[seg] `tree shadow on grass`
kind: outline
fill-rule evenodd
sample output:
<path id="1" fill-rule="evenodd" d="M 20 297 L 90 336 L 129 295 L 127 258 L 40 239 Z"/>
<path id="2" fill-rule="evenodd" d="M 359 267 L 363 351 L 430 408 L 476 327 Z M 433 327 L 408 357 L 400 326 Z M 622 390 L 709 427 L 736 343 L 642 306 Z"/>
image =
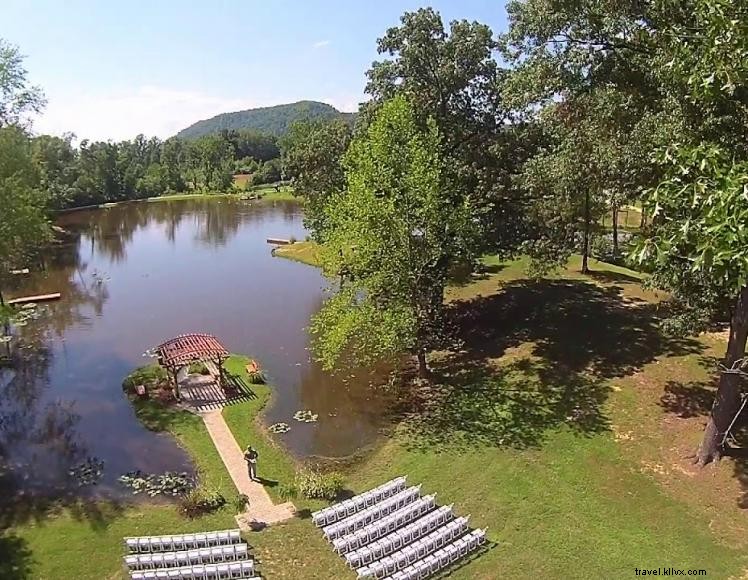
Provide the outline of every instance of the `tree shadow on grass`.
<path id="1" fill-rule="evenodd" d="M 593 279 L 604 284 L 625 283 L 641 284 L 643 282 L 640 278 L 621 272 L 593 270 L 590 270 L 587 275 Z"/>
<path id="2" fill-rule="evenodd" d="M 672 381 L 668 382 L 665 387 L 665 392 L 661 398 L 660 404 L 666 412 L 673 413 L 682 418 L 709 417 L 715 397 L 718 376 L 711 381 L 695 381 L 687 383 Z M 723 451 L 724 455 L 732 460 L 734 474 L 741 488 L 740 494 L 737 500 L 738 507 L 742 509 L 748 509 L 748 410 L 744 410 L 734 424 Z M 714 357 L 703 357 L 700 362 L 708 368 L 714 368 Z"/>
<path id="3" fill-rule="evenodd" d="M 8 580 L 23 580 L 32 578 L 31 574 L 32 562 L 32 554 L 25 540 L 15 535 L 8 533 L 4 534 L 0 533 L 0 578 Z"/>
<path id="4" fill-rule="evenodd" d="M 701 352 L 704 348 L 697 340 L 669 338 L 660 333 L 654 304 L 625 300 L 616 288 L 606 288 L 580 281 L 557 280 L 531 281 L 524 280 L 504 285 L 497 294 L 453 303 L 448 314 L 458 345 L 433 362 L 434 382 L 410 390 L 401 410 L 406 416 L 404 423 L 410 445 L 419 448 L 478 444 L 524 448 L 542 445 L 548 431 L 566 426 L 581 435 L 589 435 L 609 429 L 603 406 L 609 391 L 606 379 L 630 375 L 660 355 L 681 355 Z"/>
<path id="5" fill-rule="evenodd" d="M 675 414 L 681 418 L 692 418 L 709 415 L 713 402 L 715 394 L 713 382 L 697 381 L 684 384 L 676 381 L 667 381 L 660 402 L 661 407 L 667 412 Z"/>

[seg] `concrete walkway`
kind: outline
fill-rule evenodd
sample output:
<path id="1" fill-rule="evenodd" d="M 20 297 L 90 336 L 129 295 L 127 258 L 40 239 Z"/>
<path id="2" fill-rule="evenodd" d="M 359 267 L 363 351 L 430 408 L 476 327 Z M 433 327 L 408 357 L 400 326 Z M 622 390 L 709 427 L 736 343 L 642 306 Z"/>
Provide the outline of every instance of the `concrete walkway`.
<path id="1" fill-rule="evenodd" d="M 244 494 L 249 498 L 248 511 L 235 517 L 241 529 L 254 529 L 289 519 L 295 516 L 295 508 L 292 503 L 274 504 L 262 484 L 250 480 L 247 466 L 240 448 L 224 419 L 220 409 L 200 413 L 208 431 L 239 493 Z M 258 469 L 262 469 L 261 456 Z"/>

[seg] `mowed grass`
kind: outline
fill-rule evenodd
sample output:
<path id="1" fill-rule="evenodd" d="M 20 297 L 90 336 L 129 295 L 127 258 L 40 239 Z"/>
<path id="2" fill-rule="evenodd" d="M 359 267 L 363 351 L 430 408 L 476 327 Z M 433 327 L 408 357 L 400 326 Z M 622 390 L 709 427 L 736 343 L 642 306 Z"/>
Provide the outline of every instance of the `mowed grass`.
<path id="1" fill-rule="evenodd" d="M 318 244 L 313 241 L 303 241 L 290 244 L 277 246 L 273 251 L 273 255 L 287 259 L 303 263 L 312 266 L 318 266 L 320 261 L 320 249 Z"/>
<path id="2" fill-rule="evenodd" d="M 575 255 L 565 267 L 542 282 L 526 278 L 527 259 L 508 262 L 486 257 L 486 273 L 466 284 L 451 285 L 446 296 L 452 308 L 467 321 L 463 352 L 436 353 L 430 361 L 445 384 L 443 393 L 428 393 L 436 410 L 426 410 L 419 419 L 406 418 L 394 435 L 362 464 L 347 472 L 351 489 L 361 492 L 397 475 L 408 474 L 410 483 L 422 483 L 425 492 L 436 492 L 440 503 L 454 503 L 458 514 L 472 514 L 471 525 L 485 527 L 494 546 L 487 553 L 451 573 L 459 579 L 528 578 L 635 578 L 635 568 L 705 569 L 709 578 L 742 578 L 748 563 L 745 555 L 748 527 L 735 501 L 743 490 L 726 465 L 717 473 L 683 474 L 679 470 L 688 460 L 682 456 L 662 474 L 663 452 L 673 443 L 661 424 L 679 420 L 663 409 L 660 399 L 668 384 L 663 364 L 683 382 L 704 380 L 702 359 L 710 346 L 702 339 L 670 340 L 660 335 L 654 316 L 663 294 L 642 288 L 643 274 L 591 259 L 591 275 L 580 274 L 581 259 Z M 276 555 L 281 578 L 353 577 L 298 565 L 282 551 L 283 534 L 263 536 L 264 550 Z M 323 563 L 316 542 L 318 532 L 308 525 L 308 560 Z M 683 436 L 686 448 L 697 441 L 701 425 L 694 422 Z M 293 528 L 294 544 L 303 544 L 303 522 Z M 650 379 L 655 386 L 645 394 L 639 386 Z"/>
<path id="3" fill-rule="evenodd" d="M 725 346 L 718 336 L 672 339 L 662 336 L 656 323 L 658 295 L 640 287 L 641 274 L 593 261 L 591 276 L 580 275 L 578 257 L 548 280 L 527 280 L 524 260 L 506 263 L 487 257 L 485 274 L 467 283 L 448 288 L 450 320 L 462 339 L 460 347 L 433 354 L 430 360 L 438 381 L 436 388 L 403 390 L 402 397 L 413 405 L 391 437 L 365 459 L 346 470 L 348 488 L 358 493 L 402 473 L 460 514 L 471 514 L 472 526 L 487 527 L 492 549 L 452 572 L 451 577 L 464 580 L 506 578 L 636 578 L 634 568 L 704 569 L 709 578 L 742 579 L 747 569 L 748 526 L 738 504 L 745 464 L 724 460 L 718 470 L 689 472 L 683 452 L 696 442 L 713 394 L 705 364 Z M 127 535 L 225 527 L 234 523 L 229 510 L 189 523 L 170 506 L 141 506 L 84 518 L 71 511 L 11 529 L 6 545 L 28 554 L 28 578 L 120 578 L 121 537 Z M 355 579 L 307 518 L 322 503 L 294 500 L 302 516 L 247 537 L 267 579 Z M 272 494 L 292 479 L 296 466 L 257 418 L 272 396 L 272 386 L 251 386 L 258 398 L 224 409 L 224 416 L 241 446 L 251 442 L 260 451 L 260 472 Z M 163 419 L 195 457 L 214 485 L 224 481 L 215 451 L 198 423 L 181 416 Z M 247 359 L 231 359 L 229 369 L 240 376 Z"/>

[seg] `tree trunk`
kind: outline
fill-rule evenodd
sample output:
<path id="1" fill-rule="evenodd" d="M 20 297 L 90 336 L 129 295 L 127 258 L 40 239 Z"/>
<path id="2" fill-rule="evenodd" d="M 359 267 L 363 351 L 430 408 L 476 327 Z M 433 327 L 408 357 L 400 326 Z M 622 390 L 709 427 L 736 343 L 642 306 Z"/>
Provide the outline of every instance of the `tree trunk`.
<path id="1" fill-rule="evenodd" d="M 426 353 L 424 349 L 419 349 L 417 353 L 418 369 L 418 374 L 419 378 L 424 379 L 429 379 L 430 375 L 426 360 Z"/>
<path id="2" fill-rule="evenodd" d="M 640 229 L 643 229 L 646 225 L 646 212 L 644 207 L 643 206 L 641 210 Z"/>
<path id="3" fill-rule="evenodd" d="M 585 274 L 589 273 L 588 261 L 589 249 L 590 225 L 590 195 L 588 190 L 585 193 L 584 220 L 583 247 L 582 256 L 582 267 L 581 271 Z"/>
<path id="4" fill-rule="evenodd" d="M 726 431 L 739 409 L 741 401 L 741 377 L 736 374 L 721 373 L 719 384 L 709 420 L 706 426 L 703 438 L 697 454 L 696 462 L 702 466 L 714 461 L 719 461 L 722 451 L 721 444 Z M 723 364 L 729 369 L 735 361 L 745 357 L 746 352 L 746 343 L 748 339 L 748 285 L 740 291 L 731 319 L 729 340 L 726 355 Z"/>
<path id="5" fill-rule="evenodd" d="M 613 235 L 613 253 L 617 258 L 619 251 L 618 228 L 617 220 L 618 218 L 618 207 L 614 204 L 612 211 L 612 215 L 613 223 L 612 221 Z"/>
<path id="6" fill-rule="evenodd" d="M 5 303 L 4 298 L 2 293 L 2 289 L 0 289 L 0 306 L 5 306 Z"/>

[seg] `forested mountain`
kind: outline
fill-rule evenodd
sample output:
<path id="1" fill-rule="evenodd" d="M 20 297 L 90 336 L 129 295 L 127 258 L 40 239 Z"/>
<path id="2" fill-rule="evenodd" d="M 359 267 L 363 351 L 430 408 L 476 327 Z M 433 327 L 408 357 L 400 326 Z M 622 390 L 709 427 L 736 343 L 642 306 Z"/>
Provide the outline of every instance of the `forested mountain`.
<path id="1" fill-rule="evenodd" d="M 330 105 L 314 101 L 299 101 L 299 102 L 221 114 L 211 118 L 199 121 L 179 132 L 176 137 L 183 138 L 195 138 L 225 130 L 248 129 L 277 136 L 285 134 L 291 124 L 297 121 L 345 119 L 352 123 L 355 113 L 342 113 Z"/>

